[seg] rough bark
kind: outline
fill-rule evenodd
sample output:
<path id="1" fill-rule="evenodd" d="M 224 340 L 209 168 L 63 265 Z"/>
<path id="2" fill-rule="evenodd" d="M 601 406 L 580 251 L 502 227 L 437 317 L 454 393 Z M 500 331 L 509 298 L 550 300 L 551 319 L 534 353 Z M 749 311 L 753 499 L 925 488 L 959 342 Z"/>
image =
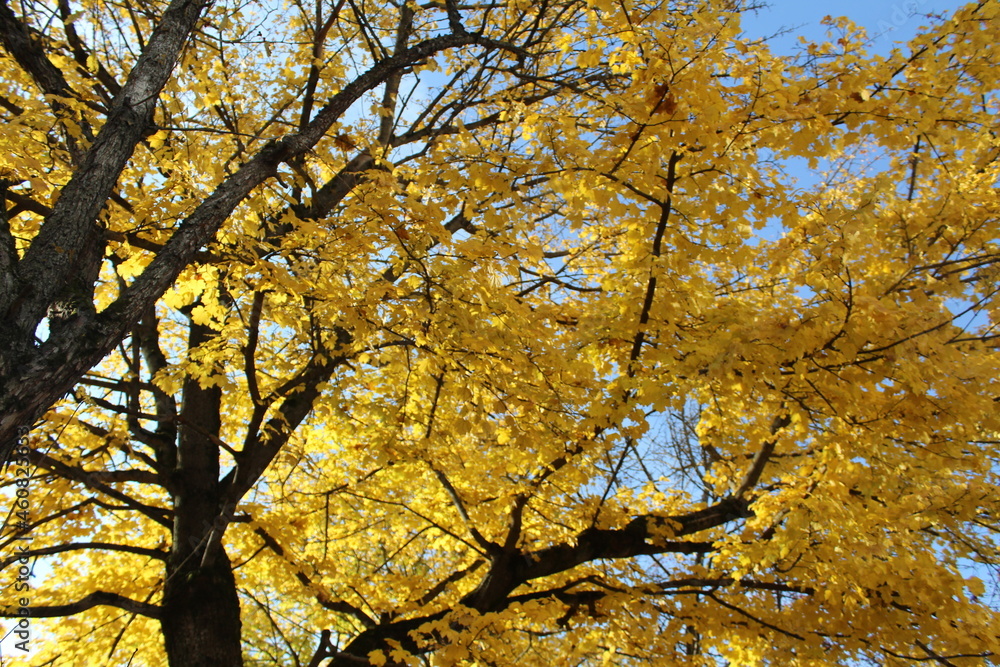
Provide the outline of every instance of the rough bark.
<path id="1" fill-rule="evenodd" d="M 121 91 L 115 98 L 106 122 L 90 147 L 74 161 L 79 165 L 22 258 L 12 266 L 6 267 L 0 299 L 0 444 L 14 440 L 17 427 L 33 424 L 55 401 L 72 388 L 76 380 L 119 342 L 138 317 L 128 322 L 99 321 L 93 308 L 93 292 L 104 254 L 103 230 L 97 221 L 136 145 L 150 129 L 154 108 L 187 40 L 209 0 L 174 0 L 167 8 Z M 48 59 L 42 47 L 3 1 L 0 5 L 0 25 L 4 47 L 44 92 L 56 99 L 74 95 L 58 70 Z M 56 325 L 45 344 L 36 345 L 35 330 L 47 315 Z"/>
<path id="2" fill-rule="evenodd" d="M 4 295 L 6 303 L 0 303 L 6 314 L 4 327 L 10 327 L 18 340 L 29 340 L 50 306 L 67 285 L 79 281 L 92 292 L 103 253 L 103 237 L 98 218 L 136 146 L 151 127 L 153 112 L 163 86 L 167 83 L 185 43 L 207 4 L 207 0 L 175 0 L 168 7 L 122 90 L 115 98 L 107 120 L 71 179 L 66 185 L 48 217 L 18 265 L 16 293 Z M 44 92 L 51 95 L 69 94 L 68 86 L 43 53 L 40 46 L 25 35 L 23 40 L 4 39 L 5 45 L 21 66 L 32 74 Z M 18 23 L 6 5 L 0 7 L 3 25 Z"/>

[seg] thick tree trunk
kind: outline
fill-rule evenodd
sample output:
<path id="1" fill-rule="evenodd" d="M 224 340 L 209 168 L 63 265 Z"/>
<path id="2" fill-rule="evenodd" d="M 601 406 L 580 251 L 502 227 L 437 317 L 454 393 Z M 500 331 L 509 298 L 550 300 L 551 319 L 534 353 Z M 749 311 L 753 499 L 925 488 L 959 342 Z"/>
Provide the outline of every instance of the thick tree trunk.
<path id="1" fill-rule="evenodd" d="M 205 563 L 194 559 L 173 569 L 165 586 L 161 624 L 169 665 L 173 667 L 242 667 L 240 608 L 231 563 L 220 545 L 216 545 Z"/>
<path id="2" fill-rule="evenodd" d="M 222 506 L 219 473 L 219 438 L 221 421 L 222 391 L 218 386 L 202 386 L 196 378 L 189 377 L 185 383 L 181 410 L 176 472 L 171 483 L 174 505 L 173 544 L 168 561 L 161 622 L 169 664 L 173 667 L 242 667 L 240 607 L 231 563 L 224 549 L 222 538 L 232 514 Z M 188 349 L 195 349 L 217 335 L 211 329 L 191 322 Z"/>

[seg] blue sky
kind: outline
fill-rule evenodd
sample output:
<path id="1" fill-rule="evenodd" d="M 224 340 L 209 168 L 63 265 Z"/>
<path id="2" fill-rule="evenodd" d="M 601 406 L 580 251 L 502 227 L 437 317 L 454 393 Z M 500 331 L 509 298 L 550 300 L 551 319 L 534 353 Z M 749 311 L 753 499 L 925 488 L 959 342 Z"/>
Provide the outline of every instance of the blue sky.
<path id="1" fill-rule="evenodd" d="M 884 53 L 889 51 L 895 42 L 908 40 L 920 27 L 928 23 L 927 14 L 942 14 L 949 15 L 957 8 L 967 3 L 954 0 L 849 0 L 832 3 L 811 2 L 799 0 L 770 0 L 767 7 L 743 16 L 743 26 L 748 35 L 755 37 L 768 36 L 783 28 L 791 29 L 791 33 L 772 41 L 772 49 L 779 53 L 788 53 L 795 47 L 797 35 L 803 35 L 812 40 L 823 40 L 826 28 L 819 23 L 825 15 L 846 16 L 858 25 L 866 28 L 870 37 L 875 38 L 871 50 Z"/>

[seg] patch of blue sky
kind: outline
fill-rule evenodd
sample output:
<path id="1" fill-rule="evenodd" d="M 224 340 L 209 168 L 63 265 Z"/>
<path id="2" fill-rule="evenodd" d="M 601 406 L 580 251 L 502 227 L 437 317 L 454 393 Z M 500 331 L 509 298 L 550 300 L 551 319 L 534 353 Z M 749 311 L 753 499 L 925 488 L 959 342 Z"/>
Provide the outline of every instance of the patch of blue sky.
<path id="1" fill-rule="evenodd" d="M 804 53 L 806 46 L 803 41 L 821 43 L 835 39 L 823 18 L 830 16 L 847 16 L 858 26 L 865 29 L 869 39 L 867 47 L 871 54 L 888 55 L 892 49 L 901 47 L 936 17 L 946 16 L 964 4 L 955 0 L 900 0 L 896 1 L 848 0 L 833 6 L 784 0 L 777 0 L 744 15 L 740 21 L 745 35 L 750 40 L 766 39 L 770 49 L 778 55 L 793 56 Z M 780 165 L 790 185 L 804 191 L 818 187 L 828 179 L 835 179 L 843 164 L 831 162 L 811 164 L 806 158 L 776 155 L 761 150 L 760 159 L 774 161 Z M 868 173 L 888 165 L 884 156 L 872 155 L 862 157 L 863 142 L 857 146 L 852 161 L 852 175 L 859 168 Z M 759 239 L 749 241 L 751 245 L 781 237 L 783 226 L 779 218 L 771 218 L 759 233 Z M 866 159 L 867 165 L 858 162 Z"/>
<path id="2" fill-rule="evenodd" d="M 872 53 L 888 54 L 894 46 L 911 38 L 935 16 L 946 16 L 966 3 L 950 0 L 843 0 L 834 4 L 798 2 L 791 0 L 775 0 L 765 4 L 761 9 L 745 14 L 741 21 L 744 32 L 751 38 L 769 38 L 768 42 L 773 52 L 783 55 L 792 55 L 803 48 L 799 38 L 821 42 L 827 38 L 827 27 L 821 23 L 825 16 L 848 16 L 857 26 L 865 28 L 870 40 L 869 49 Z"/>

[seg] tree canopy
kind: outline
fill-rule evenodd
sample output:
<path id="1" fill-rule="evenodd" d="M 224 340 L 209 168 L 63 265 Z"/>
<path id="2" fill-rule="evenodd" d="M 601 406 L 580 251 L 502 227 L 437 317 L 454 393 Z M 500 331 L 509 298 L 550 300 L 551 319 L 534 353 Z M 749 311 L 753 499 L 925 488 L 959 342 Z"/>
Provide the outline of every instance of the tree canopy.
<path id="1" fill-rule="evenodd" d="M 1 483 L 13 509 L 0 542 L 5 617 L 32 619 L 31 665 L 698 665 L 991 664 L 1000 652 L 998 601 L 1000 318 L 1000 2 L 975 2 L 929 24 L 886 56 L 869 52 L 866 35 L 846 19 L 829 19 L 830 39 L 781 57 L 739 28 L 748 5 L 734 0 L 502 0 L 479 3 L 265 0 L 0 0 L 0 433 L 12 462 Z M 16 586 L 23 562 L 46 574 Z"/>

